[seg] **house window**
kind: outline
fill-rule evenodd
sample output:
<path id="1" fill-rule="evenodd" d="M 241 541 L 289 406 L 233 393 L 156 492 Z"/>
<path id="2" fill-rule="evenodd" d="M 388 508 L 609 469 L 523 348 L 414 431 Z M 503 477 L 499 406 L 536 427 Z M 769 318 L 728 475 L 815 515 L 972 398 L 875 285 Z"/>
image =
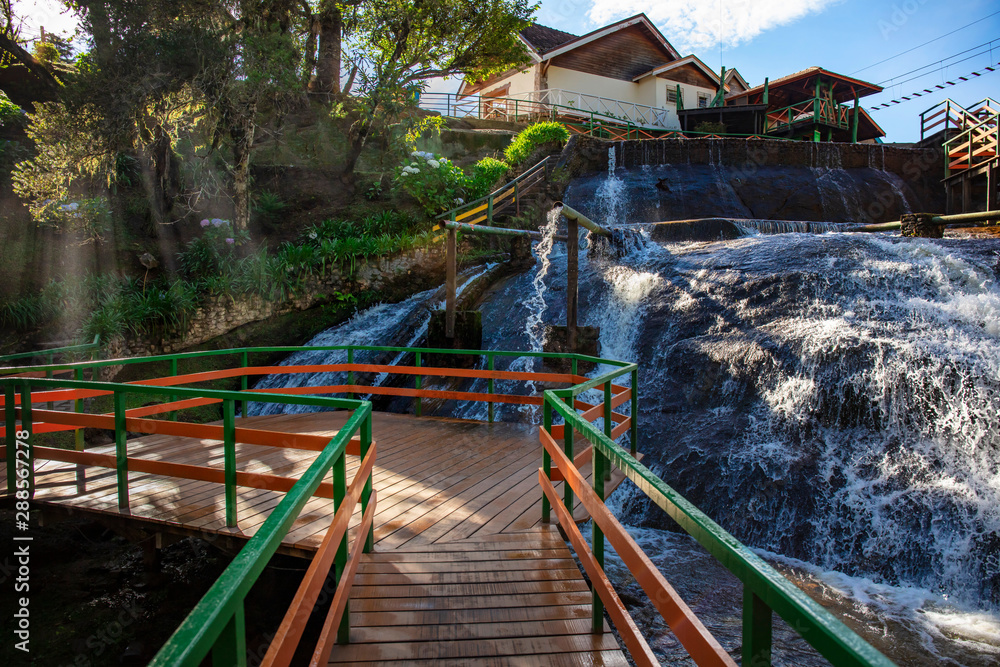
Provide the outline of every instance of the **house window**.
<path id="1" fill-rule="evenodd" d="M 708 108 L 710 103 L 710 97 L 708 94 L 699 92 L 698 95 L 698 108 Z"/>
<path id="2" fill-rule="evenodd" d="M 677 90 L 676 86 L 668 86 L 666 93 L 666 99 L 668 104 L 677 104 Z"/>

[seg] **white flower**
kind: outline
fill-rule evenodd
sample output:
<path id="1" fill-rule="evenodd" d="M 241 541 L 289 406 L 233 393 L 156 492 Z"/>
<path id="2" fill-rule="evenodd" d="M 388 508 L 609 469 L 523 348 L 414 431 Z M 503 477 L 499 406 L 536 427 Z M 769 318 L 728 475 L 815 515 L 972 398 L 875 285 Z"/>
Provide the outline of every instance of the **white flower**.
<path id="1" fill-rule="evenodd" d="M 465 203 L 463 198 L 458 197 L 453 200 L 453 202 L 457 205 L 462 205 Z"/>
<path id="2" fill-rule="evenodd" d="M 419 151 L 414 150 L 411 154 L 412 157 L 419 157 L 421 154 L 421 152 Z"/>
<path id="3" fill-rule="evenodd" d="M 412 167 L 416 167 L 417 165 L 417 163 L 415 162 L 411 162 L 409 166 Z"/>
<path id="4" fill-rule="evenodd" d="M 402 177 L 404 177 L 408 175 L 410 173 L 404 170 L 400 175 Z"/>
<path id="5" fill-rule="evenodd" d="M 313 232 L 310 232 L 308 236 L 311 239 L 316 239 L 318 235 L 317 234 L 314 230 Z"/>
<path id="6" fill-rule="evenodd" d="M 440 163 L 438 161 L 434 160 L 428 160 L 427 164 L 430 168 L 436 169 L 440 167 Z"/>

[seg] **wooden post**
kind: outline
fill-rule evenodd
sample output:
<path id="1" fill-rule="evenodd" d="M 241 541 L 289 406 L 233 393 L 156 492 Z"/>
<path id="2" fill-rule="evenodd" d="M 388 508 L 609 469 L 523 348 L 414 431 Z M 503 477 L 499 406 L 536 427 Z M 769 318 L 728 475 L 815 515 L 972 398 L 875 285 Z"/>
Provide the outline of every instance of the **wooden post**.
<path id="1" fill-rule="evenodd" d="M 568 353 L 576 352 L 577 314 L 578 280 L 578 223 L 575 219 L 567 218 L 568 231 L 566 244 L 567 260 L 567 336 Z"/>
<path id="2" fill-rule="evenodd" d="M 857 93 L 855 91 L 854 100 L 852 132 L 852 143 L 857 143 L 859 118 L 859 98 Z"/>
<path id="3" fill-rule="evenodd" d="M 961 205 L 961 213 L 971 212 L 971 181 L 968 172 L 960 176 L 961 182 L 961 196 L 962 200 Z"/>
<path id="4" fill-rule="evenodd" d="M 768 105 L 769 95 L 769 79 L 765 78 L 764 84 L 764 88 L 762 102 L 764 105 Z"/>
<path id="5" fill-rule="evenodd" d="M 455 321 L 457 265 L 457 230 L 449 229 L 447 233 L 446 278 L 446 329 L 445 334 L 447 338 L 455 338 Z"/>
<path id="6" fill-rule="evenodd" d="M 1000 203 L 997 202 L 1000 197 L 1000 183 L 998 183 L 998 177 L 1000 177 L 1000 164 L 995 159 L 993 164 L 987 168 L 986 174 L 987 182 L 987 202 L 986 211 L 992 211 L 1000 209 Z M 997 224 L 997 220 L 992 220 L 993 224 Z"/>

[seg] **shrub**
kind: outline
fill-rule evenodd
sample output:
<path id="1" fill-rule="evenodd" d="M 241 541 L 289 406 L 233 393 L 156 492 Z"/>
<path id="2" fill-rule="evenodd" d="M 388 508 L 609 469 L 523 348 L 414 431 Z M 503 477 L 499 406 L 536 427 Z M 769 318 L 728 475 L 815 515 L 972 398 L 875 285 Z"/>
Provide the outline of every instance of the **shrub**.
<path id="1" fill-rule="evenodd" d="M 475 164 L 472 177 L 467 188 L 469 199 L 477 199 L 489 193 L 493 185 L 505 174 L 510 170 L 510 166 L 505 162 L 487 156 Z"/>
<path id="2" fill-rule="evenodd" d="M 543 144 L 553 142 L 565 143 L 569 137 L 569 132 L 561 123 L 553 122 L 540 122 L 530 126 L 517 135 L 511 143 L 505 150 L 505 155 L 509 164 L 513 166 L 519 164 L 528 158 L 536 147 Z"/>
<path id="3" fill-rule="evenodd" d="M 34 54 L 37 59 L 44 64 L 51 64 L 59 61 L 60 55 L 56 46 L 50 43 L 42 42 L 36 42 L 34 49 Z"/>
<path id="4" fill-rule="evenodd" d="M 715 121 L 704 121 L 695 126 L 694 132 L 710 134 L 722 134 L 726 132 L 727 128 L 724 123 Z"/>
<path id="5" fill-rule="evenodd" d="M 11 124 L 17 122 L 22 118 L 23 112 L 17 105 L 10 101 L 5 92 L 0 89 L 0 126 Z"/>
<path id="6" fill-rule="evenodd" d="M 248 234 L 244 231 L 236 232 L 227 220 L 215 218 L 202 220 L 201 225 L 204 230 L 202 236 L 189 242 L 184 250 L 178 253 L 181 267 L 188 280 L 201 281 L 218 276 L 236 259 L 237 247 L 249 240 Z"/>
<path id="7" fill-rule="evenodd" d="M 461 168 L 453 164 L 446 158 L 426 152 L 414 151 L 411 155 L 412 160 L 407 164 L 397 169 L 396 181 L 399 187 L 415 198 L 429 216 L 433 216 L 448 210 L 456 204 L 464 203 L 463 197 L 465 190 L 466 178 Z"/>

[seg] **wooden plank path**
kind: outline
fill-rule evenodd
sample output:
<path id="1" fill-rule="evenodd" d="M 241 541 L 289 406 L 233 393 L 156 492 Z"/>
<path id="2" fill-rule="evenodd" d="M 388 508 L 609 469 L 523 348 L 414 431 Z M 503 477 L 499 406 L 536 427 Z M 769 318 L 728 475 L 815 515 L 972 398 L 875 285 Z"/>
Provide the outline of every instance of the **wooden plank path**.
<path id="1" fill-rule="evenodd" d="M 374 522 L 375 552 L 363 555 L 351 594 L 351 644 L 334 648 L 330 664 L 582 665 L 627 664 L 612 633 L 591 634 L 589 589 L 558 529 L 540 522 L 540 491 L 536 477 L 543 453 L 535 426 L 373 413 L 373 435 L 379 446 L 373 481 L 379 497 Z M 223 485 L 133 472 L 130 476 L 130 518 L 160 528 L 249 538 L 281 499 L 282 493 L 242 487 L 238 492 L 238 527 L 226 528 Z M 35 502 L 83 509 L 119 517 L 114 470 L 87 468 L 82 483 L 75 465 L 45 460 L 37 465 Z M 221 441 L 148 435 L 128 442 L 128 456 L 222 468 L 223 454 Z M 311 463 L 316 452 L 237 443 L 237 469 L 297 478 Z M 236 420 L 238 427 L 333 436 L 348 417 L 345 411 L 257 417 Z M 283 551 L 300 554 L 316 551 L 333 516 L 332 500 L 315 498 L 309 501 L 283 542 Z M 348 479 L 352 479 L 360 461 L 348 456 Z M 87 450 L 114 454 L 113 444 Z M 359 510 L 352 520 L 351 540 L 361 517 Z M 608 485 L 608 493 L 622 480 L 619 472 Z M 589 476 L 590 463 L 580 470 Z"/>

